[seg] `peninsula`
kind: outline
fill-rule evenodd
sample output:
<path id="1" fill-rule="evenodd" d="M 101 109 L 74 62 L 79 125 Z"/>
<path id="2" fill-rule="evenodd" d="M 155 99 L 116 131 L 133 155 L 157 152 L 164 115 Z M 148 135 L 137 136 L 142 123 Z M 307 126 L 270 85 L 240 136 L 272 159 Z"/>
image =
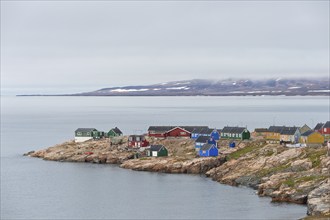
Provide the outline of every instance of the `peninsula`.
<path id="1" fill-rule="evenodd" d="M 153 157 L 141 156 L 141 152 L 128 147 L 128 136 L 120 136 L 112 139 L 104 138 L 82 142 L 69 141 L 46 149 L 26 153 L 25 156 L 37 157 L 46 160 L 69 162 L 77 162 L 118 164 L 123 168 L 144 171 L 172 173 L 180 173 L 203 174 L 221 183 L 236 186 L 240 185 L 252 187 L 257 190 L 259 196 L 270 196 L 274 202 L 289 202 L 303 204 L 307 204 L 307 214 L 314 216 L 330 216 L 330 183 L 329 176 L 330 158 L 327 154 L 327 147 L 313 147 L 291 148 L 278 144 L 267 143 L 265 139 L 259 138 L 248 140 L 236 141 L 236 146 L 232 148 L 229 147 L 230 140 L 218 140 L 219 157 L 199 157 L 196 153 L 194 140 L 182 137 L 178 138 L 158 139 L 154 137 L 146 137 L 147 141 L 151 144 L 163 145 L 167 148 L 168 156 L 162 157 Z"/>

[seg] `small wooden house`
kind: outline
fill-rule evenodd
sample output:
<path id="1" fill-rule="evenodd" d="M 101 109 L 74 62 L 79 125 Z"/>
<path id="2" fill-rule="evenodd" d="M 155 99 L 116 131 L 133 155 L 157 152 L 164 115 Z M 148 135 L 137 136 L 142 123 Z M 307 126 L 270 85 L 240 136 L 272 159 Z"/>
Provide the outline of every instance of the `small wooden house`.
<path id="1" fill-rule="evenodd" d="M 185 137 L 190 138 L 191 136 L 191 132 L 188 131 L 181 127 L 175 127 L 173 128 L 166 133 L 166 137 Z"/>
<path id="2" fill-rule="evenodd" d="M 300 139 L 300 143 L 307 144 L 323 144 L 325 141 L 325 139 L 323 135 L 316 131 L 309 130 L 302 134 L 301 135 Z"/>
<path id="3" fill-rule="evenodd" d="M 164 145 L 150 145 L 150 147 L 147 152 L 147 156 L 151 157 L 155 157 L 168 156 L 168 151 L 165 147 Z"/>
<path id="4" fill-rule="evenodd" d="M 119 128 L 117 127 L 110 129 L 108 133 L 107 134 L 108 137 L 113 137 L 122 136 L 123 134 Z"/>
<path id="5" fill-rule="evenodd" d="M 75 132 L 75 142 L 82 142 L 93 139 L 97 139 L 101 137 L 100 134 L 101 133 L 96 130 L 98 129 L 92 128 L 78 128 Z"/>
<path id="6" fill-rule="evenodd" d="M 150 143 L 146 140 L 144 135 L 130 135 L 128 138 L 128 147 L 134 148 L 147 147 L 149 144 Z"/>
<path id="7" fill-rule="evenodd" d="M 303 125 L 303 126 L 299 128 L 299 132 L 302 134 L 308 131 L 313 130 L 306 124 Z"/>
<path id="8" fill-rule="evenodd" d="M 301 135 L 298 127 L 284 127 L 280 133 L 280 141 L 288 143 L 297 143 L 299 141 L 300 135 Z"/>
<path id="9" fill-rule="evenodd" d="M 218 156 L 218 150 L 216 146 L 217 145 L 211 144 L 205 144 L 200 148 L 199 152 L 199 156 L 204 157 Z"/>
<path id="10" fill-rule="evenodd" d="M 217 144 L 215 140 L 210 136 L 200 136 L 196 139 L 195 143 L 195 147 L 197 151 L 198 150 L 205 144 L 215 144 L 213 145 L 217 146 Z"/>
<path id="11" fill-rule="evenodd" d="M 221 138 L 228 139 L 239 139 L 241 140 L 250 139 L 250 132 L 246 129 L 248 128 L 240 127 L 230 127 L 226 126 L 228 127 L 224 127 L 221 132 Z"/>

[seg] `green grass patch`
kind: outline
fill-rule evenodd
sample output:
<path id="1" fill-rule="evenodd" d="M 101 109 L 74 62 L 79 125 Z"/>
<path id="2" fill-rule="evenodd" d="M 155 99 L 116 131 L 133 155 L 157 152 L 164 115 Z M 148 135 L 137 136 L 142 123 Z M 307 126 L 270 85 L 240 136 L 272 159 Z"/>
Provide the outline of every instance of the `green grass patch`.
<path id="1" fill-rule="evenodd" d="M 282 183 L 290 187 L 294 187 L 295 183 L 294 179 L 292 178 L 290 178 L 286 180 Z"/>
<path id="2" fill-rule="evenodd" d="M 324 148 L 317 149 L 313 148 L 308 148 L 306 154 L 307 154 L 307 158 L 312 162 L 312 166 L 313 168 L 321 166 L 320 165 L 321 161 L 320 157 L 324 155 L 326 155 L 326 149 Z"/>
<path id="3" fill-rule="evenodd" d="M 321 181 L 327 178 L 326 176 L 316 176 L 312 175 L 314 176 L 307 176 L 301 177 L 296 179 L 295 182 L 298 183 L 313 181 Z"/>
<path id="4" fill-rule="evenodd" d="M 150 160 L 152 158 L 146 157 L 143 157 L 139 158 L 139 160 Z"/>

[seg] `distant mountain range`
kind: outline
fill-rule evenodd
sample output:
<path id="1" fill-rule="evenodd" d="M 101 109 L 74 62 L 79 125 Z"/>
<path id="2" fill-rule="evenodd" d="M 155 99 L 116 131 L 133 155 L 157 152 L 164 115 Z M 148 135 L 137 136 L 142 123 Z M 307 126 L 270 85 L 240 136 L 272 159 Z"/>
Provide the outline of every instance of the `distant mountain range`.
<path id="1" fill-rule="evenodd" d="M 198 96 L 196 95 L 205 96 L 225 96 L 268 95 L 285 95 L 289 96 L 296 95 L 324 95 L 329 96 L 330 92 L 330 84 L 329 79 L 325 78 L 321 79 L 282 79 L 253 80 L 235 80 L 231 79 L 223 80 L 208 80 L 200 79 L 180 81 L 176 81 L 156 84 L 143 86 L 131 86 L 104 88 L 99 90 L 76 94 L 72 94 L 79 96 Z"/>
<path id="2" fill-rule="evenodd" d="M 273 96 L 278 95 L 292 96 L 296 95 L 300 95 L 304 96 L 309 95 L 315 95 L 330 96 L 330 83 L 328 78 L 306 79 L 284 79 L 280 78 L 278 79 L 250 80 L 244 79 L 209 80 L 201 79 L 168 82 L 150 85 L 140 86 L 134 86 L 116 87 L 104 88 L 99 90 L 74 94 L 66 94 L 70 96 L 252 96 L 269 95 Z"/>

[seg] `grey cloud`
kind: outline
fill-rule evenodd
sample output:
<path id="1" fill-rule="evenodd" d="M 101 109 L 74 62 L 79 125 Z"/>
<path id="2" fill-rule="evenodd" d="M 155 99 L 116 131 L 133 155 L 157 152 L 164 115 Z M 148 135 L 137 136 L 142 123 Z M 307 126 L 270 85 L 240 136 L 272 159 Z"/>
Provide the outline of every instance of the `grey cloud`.
<path id="1" fill-rule="evenodd" d="M 95 85 L 118 85 L 155 83 L 174 79 L 244 77 L 285 76 L 326 76 L 329 71 L 329 1 L 292 1 L 288 2 L 256 1 L 184 2 L 161 2 L 108 2 L 104 1 L 98 2 L 61 2 L 52 1 L 46 2 L 18 2 L 1 2 L 1 71 L 2 85 L 6 86 L 23 85 Z"/>

